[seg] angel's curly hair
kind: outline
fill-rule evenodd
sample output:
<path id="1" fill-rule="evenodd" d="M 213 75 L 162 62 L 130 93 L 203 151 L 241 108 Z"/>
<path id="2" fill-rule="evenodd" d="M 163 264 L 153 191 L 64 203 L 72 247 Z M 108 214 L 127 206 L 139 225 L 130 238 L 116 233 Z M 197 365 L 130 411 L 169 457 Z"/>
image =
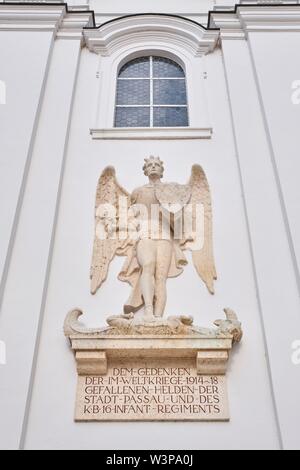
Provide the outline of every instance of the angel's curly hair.
<path id="1" fill-rule="evenodd" d="M 159 163 L 160 166 L 162 170 L 162 173 L 164 173 L 164 162 L 159 158 L 161 157 L 155 157 L 151 155 L 149 158 L 146 158 L 144 159 L 145 163 L 143 167 L 144 174 L 147 176 L 147 168 L 150 163 L 155 162 Z"/>

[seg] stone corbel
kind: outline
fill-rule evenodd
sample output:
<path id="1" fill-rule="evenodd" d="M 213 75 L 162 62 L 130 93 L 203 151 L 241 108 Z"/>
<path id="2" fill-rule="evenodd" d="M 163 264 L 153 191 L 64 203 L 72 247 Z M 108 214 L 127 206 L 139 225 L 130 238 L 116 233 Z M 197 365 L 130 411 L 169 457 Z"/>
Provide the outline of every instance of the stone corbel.
<path id="1" fill-rule="evenodd" d="M 77 369 L 78 375 L 105 375 L 107 372 L 107 356 L 105 351 L 85 351 L 77 350 L 75 356 L 77 365 Z"/>
<path id="2" fill-rule="evenodd" d="M 202 350 L 197 352 L 197 371 L 199 375 L 225 375 L 226 373 L 227 365 L 229 357 L 229 350 Z"/>

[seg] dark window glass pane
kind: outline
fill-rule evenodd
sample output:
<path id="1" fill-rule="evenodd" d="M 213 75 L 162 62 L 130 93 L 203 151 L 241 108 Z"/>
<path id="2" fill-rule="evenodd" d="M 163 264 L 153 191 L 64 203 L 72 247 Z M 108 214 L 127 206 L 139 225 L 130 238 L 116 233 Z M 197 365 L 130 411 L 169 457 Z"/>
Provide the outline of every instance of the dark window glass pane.
<path id="1" fill-rule="evenodd" d="M 175 104 L 185 105 L 187 101 L 186 98 L 186 91 L 185 80 L 167 80 L 169 79 L 162 80 L 157 79 L 153 81 L 154 97 L 154 104 L 162 105 L 166 105 Z"/>
<path id="2" fill-rule="evenodd" d="M 119 79 L 117 82 L 117 88 L 115 122 L 115 127 L 150 127 L 151 124 L 155 127 L 183 127 L 188 126 L 187 96 L 186 91 L 185 75 L 181 66 L 172 60 L 161 57 L 142 57 L 133 60 L 124 65 L 119 72 Z M 151 111 L 150 106 L 151 91 L 150 86 L 153 87 L 153 123 L 150 124 Z M 151 63 L 153 64 L 152 75 L 150 69 Z M 154 77 L 150 81 L 150 75 Z"/>
<path id="3" fill-rule="evenodd" d="M 150 104 L 150 80 L 136 80 L 118 80 L 117 93 L 117 105 L 143 105 Z"/>
<path id="4" fill-rule="evenodd" d="M 175 62 L 169 59 L 160 57 L 154 57 L 153 60 L 153 76 L 156 77 L 162 78 L 166 77 L 171 78 L 185 77 L 183 69 Z"/>
<path id="5" fill-rule="evenodd" d="M 153 115 L 154 121 L 154 127 L 169 127 L 188 126 L 188 116 L 186 107 L 155 107 Z"/>
<path id="6" fill-rule="evenodd" d="M 119 77 L 124 78 L 143 78 L 150 77 L 150 58 L 148 57 L 142 57 L 129 62 L 122 67 L 119 73 Z"/>
<path id="7" fill-rule="evenodd" d="M 150 127 L 150 108 L 146 108 L 142 107 L 137 108 L 131 107 L 125 108 L 119 107 L 121 108 L 116 108 L 115 123 L 115 127 Z"/>

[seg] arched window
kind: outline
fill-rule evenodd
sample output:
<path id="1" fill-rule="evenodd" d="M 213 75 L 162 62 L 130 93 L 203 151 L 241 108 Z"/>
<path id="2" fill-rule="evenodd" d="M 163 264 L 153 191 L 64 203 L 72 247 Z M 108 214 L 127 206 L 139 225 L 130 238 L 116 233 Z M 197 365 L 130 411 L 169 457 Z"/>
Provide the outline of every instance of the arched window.
<path id="1" fill-rule="evenodd" d="M 117 85 L 115 117 L 115 127 L 169 127 L 188 126 L 188 119 L 187 98 L 185 76 L 183 68 L 178 64 L 172 60 L 162 57 L 149 56 L 135 59 L 128 62 L 121 68 L 118 76 Z"/>

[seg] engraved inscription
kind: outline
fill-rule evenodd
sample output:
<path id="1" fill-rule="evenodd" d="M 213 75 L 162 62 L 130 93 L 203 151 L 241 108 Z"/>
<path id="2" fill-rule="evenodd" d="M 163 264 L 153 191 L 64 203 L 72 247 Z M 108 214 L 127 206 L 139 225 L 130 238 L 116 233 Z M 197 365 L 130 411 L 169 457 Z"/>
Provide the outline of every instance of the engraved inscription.
<path id="1" fill-rule="evenodd" d="M 167 363 L 157 360 L 152 360 L 145 363 L 133 363 L 128 361 L 124 364 L 117 362 L 110 364 L 107 375 L 103 376 L 79 376 L 75 420 L 80 421 L 109 421 L 113 420 L 122 421 L 177 420 L 224 421 L 229 420 L 225 379 L 225 376 L 198 376 L 193 361 L 185 360 L 172 360 Z"/>

